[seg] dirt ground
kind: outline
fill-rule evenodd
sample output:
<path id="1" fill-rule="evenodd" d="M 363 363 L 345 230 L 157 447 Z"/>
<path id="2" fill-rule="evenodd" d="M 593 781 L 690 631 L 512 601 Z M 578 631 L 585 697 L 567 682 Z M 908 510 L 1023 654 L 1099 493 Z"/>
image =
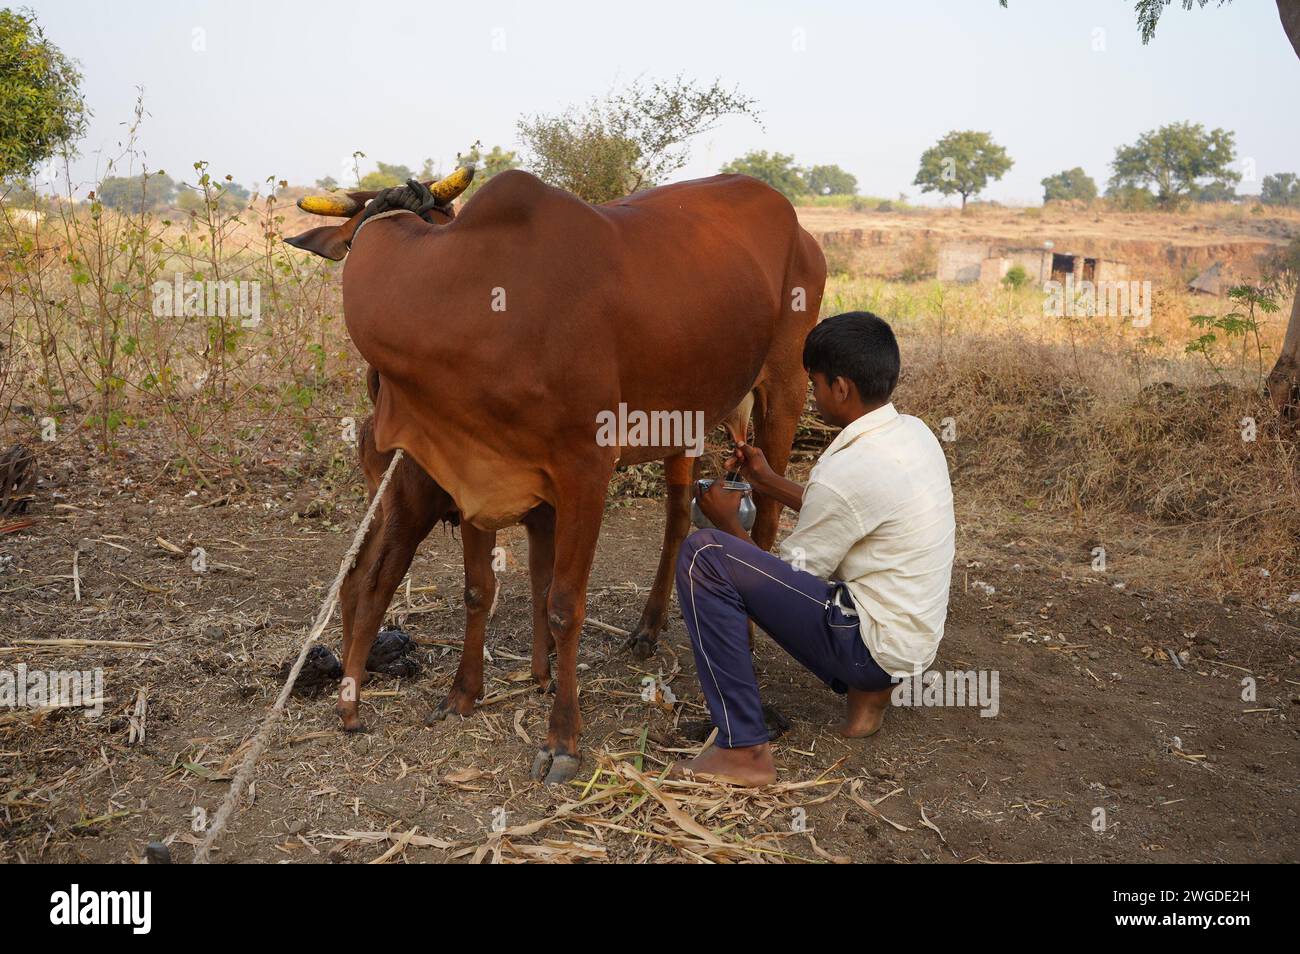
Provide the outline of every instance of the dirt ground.
<path id="1" fill-rule="evenodd" d="M 972 529 L 959 489 L 959 542 L 948 628 L 935 669 L 998 671 L 1000 693 L 994 718 L 973 707 L 896 707 L 874 739 L 846 742 L 829 731 L 841 702 L 763 636 L 755 647 L 764 696 L 793 723 L 776 744 L 779 784 L 756 794 L 711 784 L 660 788 L 645 780 L 694 743 L 680 725 L 706 717 L 680 615 L 674 607 L 658 656 L 643 663 L 620 651 L 620 638 L 588 625 L 580 652 L 584 759 L 577 783 L 546 790 L 527 775 L 550 704 L 526 682 L 530 641 L 524 534 L 517 528 L 501 535 L 509 557 L 488 639 L 487 700 L 470 719 L 425 727 L 425 717 L 449 685 L 458 661 L 462 615 L 459 538 L 439 528 L 425 542 L 389 617 L 418 641 L 423 675 L 407 682 L 377 677 L 362 694 L 367 735 L 339 733 L 329 694 L 292 701 L 257 769 L 255 789 L 218 843 L 218 861 L 695 860 L 1010 862 L 1293 862 L 1300 859 L 1297 645 L 1300 603 L 1215 602 L 1192 591 L 1159 590 L 1091 569 L 1089 549 L 1063 533 L 1052 545 Z M 243 476 L 255 492 L 186 494 L 186 488 L 154 485 L 145 461 L 127 461 L 107 472 L 70 451 L 46 459 L 32 527 L 0 536 L 0 668 L 104 669 L 105 716 L 0 710 L 0 862 L 130 862 L 152 839 L 166 840 L 177 862 L 193 855 L 195 809 L 215 813 L 246 743 L 281 686 L 277 667 L 296 652 L 364 509 L 354 474 L 286 479 L 280 466 Z M 657 559 L 662 516 L 657 500 L 610 501 L 593 574 L 587 617 L 625 629 L 635 621 Z M 642 701 L 643 677 L 661 675 L 677 698 L 672 707 Z M 144 741 L 131 741 L 132 718 L 143 695 Z M 197 545 L 207 551 L 208 572 L 192 571 L 188 552 Z M 324 638 L 337 651 L 337 619 Z"/>

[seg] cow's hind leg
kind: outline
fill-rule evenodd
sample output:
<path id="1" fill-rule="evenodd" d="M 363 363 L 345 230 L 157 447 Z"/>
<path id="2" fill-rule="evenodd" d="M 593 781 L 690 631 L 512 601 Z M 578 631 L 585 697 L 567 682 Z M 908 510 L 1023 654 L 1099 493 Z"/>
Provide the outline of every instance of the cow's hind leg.
<path id="1" fill-rule="evenodd" d="M 603 513 L 605 493 L 611 471 L 601 463 L 574 462 L 572 482 L 560 487 L 556 510 L 554 575 L 547 600 L 549 628 L 556 645 L 556 693 L 551 712 L 546 742 L 533 761 L 532 776 L 549 784 L 565 783 L 575 775 L 580 765 L 578 738 L 581 726 L 577 689 L 577 660 L 579 636 L 584 619 L 587 587 Z"/>
<path id="2" fill-rule="evenodd" d="M 461 524 L 465 584 L 464 591 L 466 626 L 460 663 L 449 692 L 430 717 L 430 722 L 457 716 L 470 716 L 483 690 L 484 674 L 484 648 L 486 629 L 496 599 L 496 580 L 492 565 L 496 536 L 495 532 L 480 530 L 467 523 Z"/>
<path id="3" fill-rule="evenodd" d="M 762 450 L 773 470 L 778 474 L 784 476 L 791 454 L 794 435 L 807 398 L 807 380 L 801 369 L 788 371 L 778 379 L 765 381 L 758 386 L 754 411 L 755 427 L 755 443 Z M 769 551 L 776 539 L 781 506 L 777 501 L 755 492 L 754 496 L 757 513 L 751 536 L 756 546 Z"/>
<path id="4" fill-rule="evenodd" d="M 647 659 L 655 653 L 659 636 L 665 622 L 673 585 L 677 555 L 681 544 L 689 529 L 692 477 L 698 469 L 699 458 L 690 458 L 681 454 L 665 459 L 664 466 L 667 487 L 665 528 L 659 563 L 651 590 L 640 618 L 626 644 L 636 658 Z"/>
<path id="5" fill-rule="evenodd" d="M 420 542 L 427 536 L 436 519 L 436 509 L 430 495 L 423 492 L 427 478 L 410 459 L 403 459 L 391 480 L 356 562 L 345 578 L 340 591 L 344 627 L 343 678 L 336 710 L 346 731 L 363 730 L 358 711 L 361 685 L 365 674 L 365 664 L 394 592 L 407 571 Z M 373 468 L 366 461 L 367 473 Z M 386 454 L 383 466 L 388 467 Z"/>
<path id="6" fill-rule="evenodd" d="M 755 390 L 755 441 L 776 473 L 784 476 L 799 418 L 807 402 L 808 382 L 801 357 L 807 335 L 817 323 L 822 301 L 826 275 L 825 258 L 816 241 L 800 228 L 797 232 L 796 246 L 783 293 L 783 311 L 778 326 L 777 339 L 773 342 Z M 768 551 L 775 541 L 781 509 L 780 503 L 755 493 L 757 516 L 751 536 L 757 546 Z"/>
<path id="7" fill-rule="evenodd" d="M 547 605 L 554 572 L 555 552 L 555 510 L 548 504 L 541 504 L 528 514 L 523 520 L 528 534 L 528 555 L 533 619 L 531 675 L 543 692 L 551 687 L 550 654 L 556 648 L 548 619 L 549 615 Z"/>

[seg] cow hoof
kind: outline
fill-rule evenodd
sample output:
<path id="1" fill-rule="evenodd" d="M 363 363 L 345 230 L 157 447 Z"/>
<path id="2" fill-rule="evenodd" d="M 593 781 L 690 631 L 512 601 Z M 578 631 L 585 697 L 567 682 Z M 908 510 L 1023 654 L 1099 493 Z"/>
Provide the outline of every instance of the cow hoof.
<path id="1" fill-rule="evenodd" d="M 556 755 L 551 767 L 544 780 L 545 784 L 550 785 L 563 784 L 574 778 L 577 774 L 580 766 L 580 760 L 577 756 L 563 755 Z"/>
<path id="2" fill-rule="evenodd" d="M 453 694 L 449 694 L 435 708 L 426 721 L 426 725 L 432 725 L 438 722 L 452 719 L 458 717 L 467 717 L 473 713 L 474 707 L 473 701 L 466 703 L 457 698 Z"/>
<path id="3" fill-rule="evenodd" d="M 446 706 L 444 702 L 433 709 L 427 717 L 425 721 L 426 726 L 432 726 L 436 725 L 440 722 L 447 721 L 454 718 L 459 714 Z"/>
<path id="4" fill-rule="evenodd" d="M 531 778 L 535 781 L 542 781 L 552 765 L 554 758 L 551 752 L 546 749 L 540 749 L 536 755 L 530 773 Z"/>
<path id="5" fill-rule="evenodd" d="M 655 655 L 657 648 L 657 638 L 649 634 L 639 633 L 629 637 L 624 648 L 630 650 L 635 658 L 642 660 L 650 658 Z"/>
<path id="6" fill-rule="evenodd" d="M 531 772 L 532 779 L 548 785 L 562 784 L 574 778 L 580 766 L 580 759 L 575 756 L 563 754 L 555 754 L 546 749 L 540 749 L 535 757 Z"/>
<path id="7" fill-rule="evenodd" d="M 335 711 L 340 720 L 342 731 L 349 733 L 354 733 L 367 731 L 354 704 L 346 707 L 336 706 Z"/>

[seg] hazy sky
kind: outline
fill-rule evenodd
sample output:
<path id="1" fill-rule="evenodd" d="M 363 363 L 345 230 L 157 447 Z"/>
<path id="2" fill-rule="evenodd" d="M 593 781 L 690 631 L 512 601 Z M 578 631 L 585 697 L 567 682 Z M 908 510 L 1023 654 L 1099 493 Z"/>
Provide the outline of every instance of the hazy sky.
<path id="1" fill-rule="evenodd" d="M 1238 0 L 1225 8 L 1167 9 L 1154 41 L 1144 48 L 1137 37 L 1131 0 L 1012 0 L 1008 11 L 992 0 L 841 0 L 822 2 L 571 3 L 411 2 L 404 0 L 200 0 L 26 1 L 55 43 L 81 63 L 93 118 L 76 173 L 88 180 L 117 149 L 141 86 L 148 115 L 139 136 L 150 166 L 185 180 L 197 158 L 251 187 L 273 175 L 300 184 L 340 172 L 352 151 L 417 168 L 426 156 L 445 166 L 475 140 L 515 148 L 518 116 L 562 110 L 638 76 L 719 78 L 759 101 L 764 128 L 733 118 L 698 139 L 681 178 L 711 174 L 724 162 L 753 148 L 793 153 L 801 164 L 836 163 L 856 175 L 863 194 L 919 194 L 911 184 L 920 153 L 951 128 L 989 130 L 1016 164 L 985 196 L 1007 202 L 1037 202 L 1045 175 L 1081 164 L 1103 187 L 1115 147 L 1158 125 L 1183 119 L 1234 130 L 1248 193 L 1270 172 L 1300 171 L 1300 124 L 1295 123 L 1300 64 L 1284 36 L 1273 0 Z"/>

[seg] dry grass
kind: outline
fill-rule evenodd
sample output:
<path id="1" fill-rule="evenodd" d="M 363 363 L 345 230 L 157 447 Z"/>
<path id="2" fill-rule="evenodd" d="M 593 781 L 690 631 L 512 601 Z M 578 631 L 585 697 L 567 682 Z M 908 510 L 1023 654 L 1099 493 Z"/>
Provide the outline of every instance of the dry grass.
<path id="1" fill-rule="evenodd" d="M 1069 528 L 1096 539 L 1144 532 L 1153 537 L 1136 555 L 1145 558 L 1139 572 L 1145 577 L 1207 582 L 1229 590 L 1293 592 L 1300 583 L 1300 462 L 1294 430 L 1284 426 L 1262 398 L 1222 384 L 1190 386 L 1153 384 L 1136 393 L 1110 394 L 1070 383 L 1069 355 L 1048 345 L 1008 349 L 1004 339 L 981 339 L 952 350 L 944 362 L 917 368 L 900 391 L 900 402 L 935 425 L 951 416 L 957 437 L 948 447 L 959 497 L 981 498 L 985 513 L 1002 513 L 1003 520 L 1040 525 L 1047 532 Z M 1243 419 L 1255 420 L 1254 440 L 1243 440 Z"/>
<path id="2" fill-rule="evenodd" d="M 815 805 L 824 804 L 844 794 L 876 817 L 882 817 L 874 804 L 860 797 L 864 778 L 831 777 L 838 763 L 811 779 L 770 785 L 755 791 L 715 782 L 664 778 L 664 772 L 649 774 L 642 769 L 646 739 L 643 733 L 638 752 L 603 754 L 592 776 L 581 783 L 578 797 L 563 804 L 548 817 L 495 831 L 482 840 L 452 852 L 454 857 L 469 857 L 474 861 L 565 861 L 606 860 L 605 838 L 618 833 L 635 837 L 643 843 L 635 863 L 674 861 L 725 863 L 764 861 L 779 863 L 850 863 L 852 859 L 824 851 L 808 828 L 788 823 Z M 549 833 L 541 843 L 521 841 L 545 830 Z M 668 750 L 689 754 L 695 750 Z M 784 830 L 772 822 L 785 822 Z"/>

